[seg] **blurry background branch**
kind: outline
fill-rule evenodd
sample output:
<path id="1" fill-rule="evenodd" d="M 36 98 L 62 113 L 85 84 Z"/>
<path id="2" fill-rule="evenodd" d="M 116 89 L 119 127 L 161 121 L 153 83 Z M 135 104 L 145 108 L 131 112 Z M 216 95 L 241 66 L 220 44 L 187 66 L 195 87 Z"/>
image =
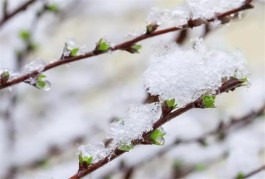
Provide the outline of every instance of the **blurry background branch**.
<path id="1" fill-rule="evenodd" d="M 238 174 L 237 175 L 234 179 L 244 179 L 249 178 L 259 173 L 259 172 L 263 172 L 261 171 L 265 170 L 265 165 L 263 165 L 258 168 L 248 173 L 245 173 L 241 172 Z"/>
<path id="2" fill-rule="evenodd" d="M 11 12 L 8 11 L 8 0 L 4 0 L 3 3 L 3 12 L 2 19 L 0 19 L 0 27 L 2 26 L 11 19 L 21 12 L 27 9 L 28 7 L 38 1 L 36 0 L 28 0 L 23 3 Z"/>

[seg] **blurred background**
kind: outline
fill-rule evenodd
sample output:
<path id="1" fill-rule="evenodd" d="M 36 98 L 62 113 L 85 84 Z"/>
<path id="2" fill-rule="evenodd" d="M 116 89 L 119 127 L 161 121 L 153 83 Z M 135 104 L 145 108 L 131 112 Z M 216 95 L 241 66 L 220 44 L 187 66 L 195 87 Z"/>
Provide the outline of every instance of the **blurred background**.
<path id="1" fill-rule="evenodd" d="M 0 92 L 0 178 L 7 179 L 44 179 L 53 178 L 58 179 L 70 177 L 78 170 L 78 157 L 77 153 L 79 145 L 104 141 L 111 121 L 122 113 L 129 105 L 142 103 L 146 98 L 146 93 L 142 85 L 141 75 L 147 67 L 154 52 L 160 43 L 177 42 L 181 45 L 191 47 L 190 39 L 204 35 L 207 45 L 229 51 L 238 50 L 242 51 L 246 57 L 249 73 L 250 85 L 217 97 L 216 109 L 192 110 L 166 124 L 163 129 L 167 132 L 165 146 L 139 146 L 86 177 L 90 179 L 107 178 L 120 179 L 124 178 L 163 179 L 179 178 L 196 179 L 226 179 L 235 177 L 239 172 L 250 172 L 265 163 L 265 115 L 255 115 L 223 132 L 218 132 L 214 135 L 197 140 L 193 140 L 224 124 L 233 124 L 232 120 L 242 120 L 242 117 L 260 108 L 265 102 L 265 7 L 264 1 L 255 1 L 254 9 L 246 11 L 235 18 L 229 23 L 217 28 L 203 26 L 183 32 L 175 32 L 141 42 L 142 48 L 140 54 L 130 54 L 124 51 L 119 51 L 91 58 L 56 68 L 46 72 L 47 79 L 52 83 L 49 91 L 40 90 L 27 84 L 22 83 Z M 53 60 L 60 58 L 65 42 L 73 41 L 84 50 L 94 49 L 96 42 L 102 37 L 107 39 L 114 44 L 127 40 L 145 31 L 146 18 L 153 7 L 173 9 L 184 2 L 177 0 L 72 0 L 57 0 L 43 1 L 39 0 L 4 24 L 0 26 L 0 69 L 7 69 L 15 72 L 26 70 L 25 65 L 31 63 L 48 63 Z M 12 11 L 27 1 L 19 0 L 8 0 L 8 11 Z M 58 12 L 49 11 L 40 13 L 44 3 L 55 4 L 58 8 Z M 30 48 L 21 35 L 25 31 L 30 32 Z M 189 140 L 193 141 L 178 145 L 171 145 L 176 139 Z M 251 179 L 261 179 L 265 178 L 264 170 Z M 0 13 L 2 16 L 4 0 L 0 0 Z M 161 149 L 163 154 L 157 154 Z"/>

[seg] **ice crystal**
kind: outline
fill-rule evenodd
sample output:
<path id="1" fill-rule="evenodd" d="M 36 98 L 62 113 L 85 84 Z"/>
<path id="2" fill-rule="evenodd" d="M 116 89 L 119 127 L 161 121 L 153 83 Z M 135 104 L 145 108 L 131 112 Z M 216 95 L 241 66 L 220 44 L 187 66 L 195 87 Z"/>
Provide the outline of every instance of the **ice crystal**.
<path id="1" fill-rule="evenodd" d="M 93 158 L 92 163 L 95 163 L 104 158 L 111 152 L 109 149 L 105 148 L 103 143 L 99 143 L 101 144 L 91 145 L 92 144 L 87 145 L 83 145 L 79 147 L 79 152 L 81 153 L 78 153 L 83 155 L 81 156 L 85 156 L 89 157 L 92 156 Z"/>
<path id="2" fill-rule="evenodd" d="M 62 56 L 61 58 L 64 59 L 70 56 L 75 56 L 80 54 L 79 51 L 80 50 L 78 46 L 76 44 L 74 40 L 67 40 L 69 41 L 65 42 L 65 45 L 63 49 Z"/>
<path id="3" fill-rule="evenodd" d="M 168 51 L 168 53 L 161 53 L 165 55 L 154 56 L 152 63 L 143 75 L 143 81 L 146 89 L 153 95 L 160 95 L 164 100 L 175 98 L 178 107 L 183 107 L 188 103 L 193 101 L 205 94 L 214 94 L 217 89 L 221 86 L 223 80 L 233 77 L 241 79 L 247 76 L 247 71 L 245 65 L 245 59 L 240 52 L 229 53 L 213 49 L 208 49 L 203 43 L 201 39 L 195 41 L 195 46 L 191 49 L 183 49 L 175 45 L 169 45 L 170 48 L 163 51 Z"/>
<path id="4" fill-rule="evenodd" d="M 36 59 L 38 60 L 35 60 L 31 62 L 25 66 L 23 71 L 26 73 L 31 72 L 36 70 L 41 73 L 44 69 L 46 63 L 42 60 L 40 59 Z"/>

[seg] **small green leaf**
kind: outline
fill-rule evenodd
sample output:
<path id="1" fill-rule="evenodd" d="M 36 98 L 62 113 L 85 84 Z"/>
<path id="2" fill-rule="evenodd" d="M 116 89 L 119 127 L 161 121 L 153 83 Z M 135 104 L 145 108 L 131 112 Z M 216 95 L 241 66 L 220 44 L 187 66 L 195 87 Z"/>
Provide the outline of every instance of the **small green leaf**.
<path id="1" fill-rule="evenodd" d="M 165 140 L 164 141 L 165 132 L 159 129 L 155 129 L 154 132 L 153 130 L 149 137 L 152 142 L 152 144 L 159 145 L 163 145 Z"/>
<path id="2" fill-rule="evenodd" d="M 70 56 L 77 56 L 77 54 L 79 50 L 79 48 L 74 48 L 72 49 L 70 54 L 72 55 Z"/>
<path id="3" fill-rule="evenodd" d="M 204 97 L 203 95 L 202 101 L 205 108 L 214 108 L 215 106 L 214 107 L 215 100 L 215 96 L 211 95 L 205 95 Z"/>
<path id="4" fill-rule="evenodd" d="M 205 170 L 205 165 L 203 164 L 199 164 L 195 165 L 195 170 L 197 171 L 201 171 Z"/>
<path id="5" fill-rule="evenodd" d="M 10 73 L 9 72 L 5 70 L 6 71 L 3 71 L 0 77 L 0 80 L 1 84 L 5 84 L 8 80 L 10 76 Z"/>
<path id="6" fill-rule="evenodd" d="M 134 148 L 135 147 L 131 144 L 123 144 L 119 146 L 118 149 L 124 151 L 128 152 L 130 150 Z"/>
<path id="7" fill-rule="evenodd" d="M 92 163 L 93 157 L 91 156 L 83 156 L 81 153 L 79 156 L 79 163 L 87 165 L 90 165 Z"/>
<path id="8" fill-rule="evenodd" d="M 50 4 L 46 6 L 46 9 L 51 12 L 56 13 L 59 11 L 58 5 L 54 4 Z"/>
<path id="9" fill-rule="evenodd" d="M 239 172 L 236 177 L 236 179 L 244 179 L 245 177 L 244 173 L 243 172 Z"/>
<path id="10" fill-rule="evenodd" d="M 168 107 L 174 109 L 177 107 L 177 103 L 176 105 L 175 100 L 173 97 L 172 99 L 168 100 L 165 101 L 167 106 Z"/>
<path id="11" fill-rule="evenodd" d="M 103 39 L 100 39 L 98 43 L 97 44 L 96 50 L 99 51 L 104 52 L 109 50 L 110 49 L 110 45 Z"/>
<path id="12" fill-rule="evenodd" d="M 23 40 L 25 41 L 29 41 L 31 37 L 31 36 L 30 32 L 27 30 L 22 30 L 19 32 L 19 37 Z"/>

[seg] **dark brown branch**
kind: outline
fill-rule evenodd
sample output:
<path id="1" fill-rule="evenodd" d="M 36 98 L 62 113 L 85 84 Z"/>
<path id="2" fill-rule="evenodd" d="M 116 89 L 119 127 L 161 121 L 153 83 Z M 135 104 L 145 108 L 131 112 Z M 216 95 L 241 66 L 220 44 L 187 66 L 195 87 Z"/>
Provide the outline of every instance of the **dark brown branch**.
<path id="1" fill-rule="evenodd" d="M 38 1 L 35 0 L 29 0 L 25 2 L 18 7 L 13 11 L 8 13 L 7 10 L 4 12 L 3 18 L 0 21 L 0 27 L 2 26 L 8 21 L 22 11 L 26 9 L 28 9 L 26 8 L 36 2 Z"/>
<path id="2" fill-rule="evenodd" d="M 167 122 L 176 117 L 194 108 L 202 108 L 201 104 L 202 102 L 202 98 L 198 98 L 197 100 L 188 104 L 184 107 L 176 110 L 164 116 L 161 116 L 161 118 L 153 124 L 153 130 L 148 132 L 143 133 L 142 138 L 144 139 L 137 139 L 132 141 L 132 145 L 148 144 L 149 139 L 148 138 L 152 131 L 160 127 Z M 103 159 L 86 167 L 84 167 L 80 168 L 78 172 L 69 179 L 78 179 L 94 171 L 103 166 L 114 159 L 126 152 L 122 151 L 117 148 L 111 154 L 107 156 Z M 226 82 L 217 90 L 217 94 L 225 92 L 229 92 L 227 91 L 237 88 L 244 82 L 236 79 L 231 79 Z"/>
<path id="3" fill-rule="evenodd" d="M 190 19 L 186 24 L 176 27 L 172 27 L 154 31 L 152 32 L 143 34 L 128 41 L 124 42 L 121 43 L 111 48 L 110 49 L 109 51 L 123 50 L 129 48 L 136 43 L 153 37 L 181 30 L 191 28 L 212 22 L 217 19 L 221 20 L 226 17 L 244 10 L 246 10 L 254 7 L 251 4 L 252 0 L 246 0 L 244 4 L 240 7 L 231 10 L 220 14 L 218 14 L 214 17 L 207 19 Z M 107 51 L 100 52 L 94 50 L 78 56 L 72 57 L 68 57 L 64 59 L 59 59 L 46 65 L 42 71 L 43 72 L 59 66 L 77 61 L 84 59 L 89 58 L 103 54 L 109 52 Z M 35 70 L 31 72 L 18 77 L 13 79 L 9 81 L 4 84 L 0 84 L 0 89 L 3 89 L 8 87 L 22 82 L 32 77 L 36 76 L 40 73 L 39 70 Z"/>

